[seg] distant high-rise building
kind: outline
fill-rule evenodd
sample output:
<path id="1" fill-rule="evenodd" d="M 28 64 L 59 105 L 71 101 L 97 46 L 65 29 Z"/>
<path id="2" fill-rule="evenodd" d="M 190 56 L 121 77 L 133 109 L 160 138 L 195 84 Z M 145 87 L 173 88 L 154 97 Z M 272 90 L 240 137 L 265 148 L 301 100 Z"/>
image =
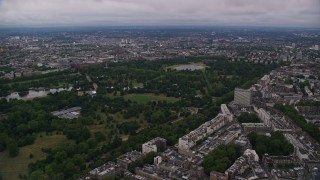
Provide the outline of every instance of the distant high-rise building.
<path id="1" fill-rule="evenodd" d="M 319 45 L 315 45 L 314 49 L 317 50 L 319 50 Z"/>
<path id="2" fill-rule="evenodd" d="M 296 43 L 292 43 L 292 48 L 296 48 Z"/>
<path id="3" fill-rule="evenodd" d="M 252 101 L 252 95 L 250 90 L 240 89 L 241 88 L 236 88 L 234 92 L 234 103 L 237 104 L 241 105 L 250 106 Z"/>
<path id="4" fill-rule="evenodd" d="M 302 60 L 302 57 L 303 55 L 301 51 L 299 51 L 298 53 L 297 51 L 296 57 L 297 59 Z"/>

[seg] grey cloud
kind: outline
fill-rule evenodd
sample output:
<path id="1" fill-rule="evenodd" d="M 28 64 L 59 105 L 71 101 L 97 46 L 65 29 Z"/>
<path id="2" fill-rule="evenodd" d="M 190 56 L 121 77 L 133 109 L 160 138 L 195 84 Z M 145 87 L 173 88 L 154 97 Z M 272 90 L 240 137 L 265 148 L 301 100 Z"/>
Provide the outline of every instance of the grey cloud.
<path id="1" fill-rule="evenodd" d="M 0 25 L 9 26 L 34 26 L 69 25 L 126 25 L 130 24 L 134 25 L 153 24 L 205 24 L 209 25 L 222 24 L 234 25 L 232 24 L 265 25 L 311 26 L 319 26 L 320 0 L 0 0 Z"/>

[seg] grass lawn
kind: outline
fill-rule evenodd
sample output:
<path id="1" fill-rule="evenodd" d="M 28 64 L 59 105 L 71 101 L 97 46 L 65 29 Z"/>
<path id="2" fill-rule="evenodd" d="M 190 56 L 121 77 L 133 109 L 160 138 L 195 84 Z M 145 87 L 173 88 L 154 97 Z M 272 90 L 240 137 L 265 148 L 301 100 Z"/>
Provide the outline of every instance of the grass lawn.
<path id="1" fill-rule="evenodd" d="M 168 102 L 169 103 L 173 103 L 179 100 L 179 98 L 169 97 L 164 96 L 166 95 L 157 95 L 150 93 L 146 94 L 128 94 L 123 97 L 127 100 L 129 100 L 134 101 L 138 103 L 144 104 L 151 101 L 162 101 L 164 100 Z"/>
<path id="2" fill-rule="evenodd" d="M 140 83 L 135 81 L 131 84 L 133 84 L 133 86 L 142 88 L 143 87 L 143 83 Z"/>
<path id="3" fill-rule="evenodd" d="M 3 152 L 0 153 L 0 175 L 2 176 L 3 180 L 12 180 L 19 179 L 18 174 L 25 175 L 27 174 L 27 168 L 29 163 L 34 162 L 38 160 L 45 159 L 46 155 L 46 154 L 41 151 L 41 148 L 49 148 L 64 144 L 68 142 L 68 141 L 64 135 L 55 135 L 55 134 L 51 136 L 47 136 L 43 135 L 43 137 L 38 137 L 32 145 L 25 146 L 19 149 L 19 153 L 18 157 L 10 158 L 7 151 Z M 28 156 L 32 153 L 34 156 L 32 159 Z"/>

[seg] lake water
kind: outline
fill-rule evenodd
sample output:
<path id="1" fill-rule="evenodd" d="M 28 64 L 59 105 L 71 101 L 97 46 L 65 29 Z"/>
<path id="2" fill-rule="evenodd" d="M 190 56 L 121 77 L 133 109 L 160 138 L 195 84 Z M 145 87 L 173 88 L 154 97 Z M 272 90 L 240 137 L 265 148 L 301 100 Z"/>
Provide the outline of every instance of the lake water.
<path id="1" fill-rule="evenodd" d="M 20 96 L 18 92 L 14 92 L 9 95 L 6 97 L 4 97 L 8 100 L 14 99 L 21 100 L 31 100 L 35 98 L 44 97 L 45 97 L 50 93 L 55 93 L 65 91 L 71 91 L 72 89 L 72 87 L 68 88 L 61 88 L 57 89 L 43 90 L 35 91 L 37 90 L 29 90 L 27 95 L 22 97 Z"/>
<path id="2" fill-rule="evenodd" d="M 177 70 L 191 70 L 192 71 L 197 70 L 201 70 L 205 68 L 205 66 L 199 65 L 181 65 L 174 68 Z"/>

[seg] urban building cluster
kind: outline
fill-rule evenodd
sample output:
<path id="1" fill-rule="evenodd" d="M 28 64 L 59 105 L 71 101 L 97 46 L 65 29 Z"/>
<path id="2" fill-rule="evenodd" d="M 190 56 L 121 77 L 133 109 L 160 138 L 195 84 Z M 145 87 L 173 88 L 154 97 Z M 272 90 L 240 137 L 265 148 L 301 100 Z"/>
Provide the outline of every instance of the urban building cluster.
<path id="1" fill-rule="evenodd" d="M 319 83 L 319 68 L 317 63 L 301 61 L 292 62 L 289 66 L 284 66 L 271 72 L 263 77 L 248 90 L 239 89 L 235 89 L 234 101 L 229 104 L 230 109 L 235 115 L 239 115 L 244 112 L 255 113 L 260 119 L 261 123 L 243 123 L 241 124 L 246 135 L 252 132 L 264 135 L 269 135 L 273 132 L 280 132 L 284 135 L 285 139 L 293 145 L 294 149 L 294 153 L 289 156 L 270 156 L 267 154 L 264 155 L 262 161 L 263 169 L 267 170 L 268 176 L 272 179 L 314 179 L 319 178 L 319 174 L 318 169 L 320 165 L 320 148 L 319 143 L 312 138 L 292 121 L 290 118 L 278 110 L 274 108 L 274 104 L 281 104 L 292 105 L 300 114 L 304 116 L 307 122 L 318 125 L 319 114 L 317 112 L 319 108 L 315 105 L 319 100 L 319 95 L 318 91 Z"/>
<path id="2" fill-rule="evenodd" d="M 10 36 L 6 35 L 0 39 L 0 57 L 2 60 L 0 63 L 0 77 L 3 78 L 11 79 L 23 76 L 28 76 L 45 73 L 66 68 L 79 68 L 102 62 L 132 60 L 156 60 L 186 57 L 202 57 L 219 56 L 225 57 L 233 61 L 243 61 L 257 63 L 276 63 L 284 61 L 286 62 L 298 60 L 311 60 L 320 61 L 318 57 L 319 53 L 319 46 L 307 37 L 316 36 L 312 31 L 308 36 L 301 36 L 302 32 L 294 32 L 286 37 L 281 36 L 278 38 L 269 39 L 259 38 L 261 37 L 274 35 L 261 31 L 255 31 L 255 36 L 252 36 L 252 32 L 245 30 L 224 31 L 223 29 L 203 29 L 202 31 L 186 30 L 182 30 L 178 32 L 174 30 L 162 30 L 160 34 L 157 29 L 145 30 L 132 29 L 130 30 L 115 30 L 89 31 L 85 34 L 73 32 L 62 32 L 34 33 L 29 34 L 19 33 Z"/>

